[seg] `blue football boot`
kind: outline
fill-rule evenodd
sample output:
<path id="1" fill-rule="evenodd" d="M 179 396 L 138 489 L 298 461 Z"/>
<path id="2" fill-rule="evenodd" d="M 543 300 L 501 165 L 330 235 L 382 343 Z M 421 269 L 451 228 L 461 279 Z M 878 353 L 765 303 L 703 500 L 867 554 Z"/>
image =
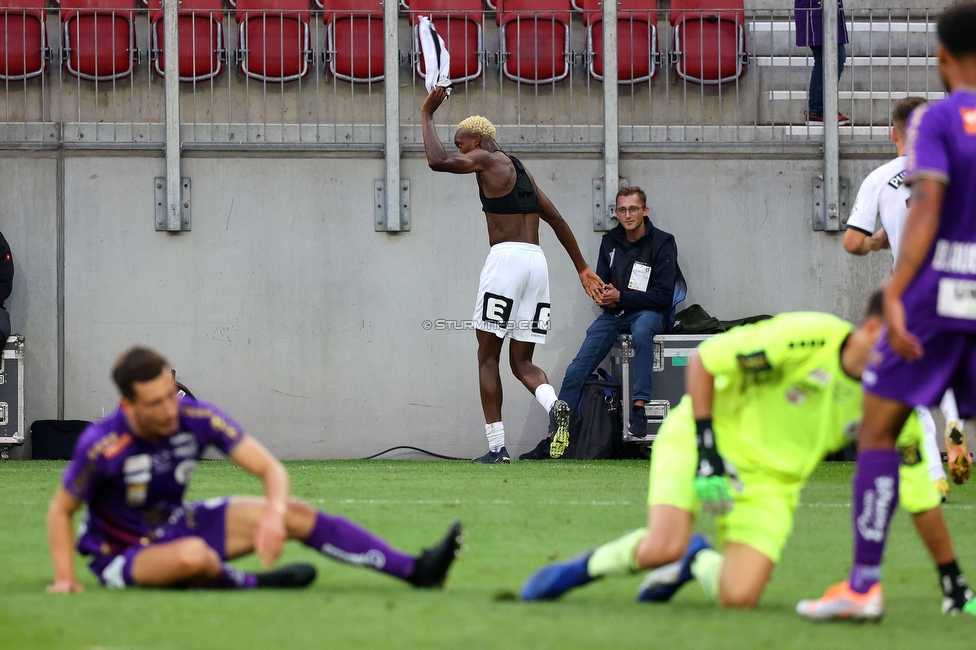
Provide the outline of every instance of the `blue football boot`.
<path id="1" fill-rule="evenodd" d="M 691 571 L 691 563 L 698 552 L 713 547 L 704 536 L 696 533 L 692 536 L 684 553 L 678 561 L 654 569 L 647 575 L 639 587 L 638 600 L 642 602 L 668 602 L 678 590 L 681 587 L 693 578 Z"/>
<path id="2" fill-rule="evenodd" d="M 588 561 L 593 552 L 592 550 L 566 561 L 549 565 L 538 570 L 527 579 L 522 588 L 521 597 L 526 601 L 553 600 L 572 589 L 589 583 L 594 580 L 587 572 Z"/>

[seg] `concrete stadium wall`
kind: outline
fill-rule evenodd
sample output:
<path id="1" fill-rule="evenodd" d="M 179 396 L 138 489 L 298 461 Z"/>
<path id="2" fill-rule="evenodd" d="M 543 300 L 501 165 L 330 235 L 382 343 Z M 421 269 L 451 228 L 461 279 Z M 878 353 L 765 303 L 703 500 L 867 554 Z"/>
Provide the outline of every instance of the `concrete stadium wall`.
<path id="1" fill-rule="evenodd" d="M 371 158 L 186 157 L 183 172 L 192 178 L 192 231 L 174 236 L 153 231 L 153 178 L 164 174 L 164 159 L 147 155 L 71 155 L 64 159 L 64 418 L 95 419 L 114 407 L 117 397 L 109 377 L 112 361 L 127 345 L 148 344 L 163 352 L 195 395 L 221 405 L 281 458 L 354 458 L 404 443 L 455 456 L 473 457 L 485 448 L 473 332 L 426 330 L 423 321 L 468 319 L 488 244 L 474 178 L 433 173 L 417 153 L 404 158 L 403 176 L 411 181 L 412 232 L 393 235 L 373 232 L 372 182 L 383 175 L 383 160 Z M 879 283 L 891 263 L 887 253 L 856 259 L 842 250 L 841 235 L 811 231 L 812 179 L 820 172 L 820 159 L 657 155 L 622 158 L 620 175 L 648 190 L 653 223 L 675 235 L 690 290 L 685 306 L 696 302 L 721 319 L 801 309 L 824 310 L 856 321 L 868 291 Z M 26 419 L 56 418 L 57 413 L 57 159 L 50 155 L 11 154 L 0 160 L 0 191 L 5 200 L 0 226 L 12 247 L 18 268 L 9 307 L 15 329 L 27 337 Z M 542 243 L 550 264 L 554 329 L 535 357 L 557 387 L 597 310 L 582 291 L 571 264 L 550 230 L 543 225 Z M 592 230 L 592 180 L 603 173 L 600 157 L 521 156 L 572 226 L 587 259 L 595 265 L 601 234 Z M 504 366 L 503 378 L 509 450 L 517 454 L 531 448 L 544 434 L 547 417 Z M 857 183 L 889 154 L 879 151 L 870 157 L 842 160 L 842 175 Z"/>

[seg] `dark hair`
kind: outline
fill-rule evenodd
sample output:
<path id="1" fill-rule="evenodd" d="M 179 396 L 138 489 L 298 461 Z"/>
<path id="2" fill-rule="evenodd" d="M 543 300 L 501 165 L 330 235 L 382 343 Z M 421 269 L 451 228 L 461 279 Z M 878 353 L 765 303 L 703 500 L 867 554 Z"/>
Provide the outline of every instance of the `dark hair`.
<path id="1" fill-rule="evenodd" d="M 957 59 L 976 57 L 976 2 L 969 1 L 956 4 L 948 8 L 940 17 L 937 24 L 938 40 L 943 44 L 952 56 Z"/>
<path id="2" fill-rule="evenodd" d="M 141 347 L 133 347 L 122 354 L 117 360 L 113 368 L 112 376 L 123 397 L 130 400 L 135 397 L 134 383 L 145 382 L 158 378 L 169 365 L 165 359 L 153 350 Z"/>
<path id="3" fill-rule="evenodd" d="M 926 98 L 915 96 L 910 96 L 898 100 L 895 104 L 891 114 L 893 127 L 903 134 L 909 117 L 913 110 L 920 105 L 927 102 Z"/>
<path id="4" fill-rule="evenodd" d="M 883 314 L 883 295 L 881 290 L 877 290 L 872 293 L 868 299 L 864 315 L 864 319 L 865 321 L 873 317 L 881 317 Z"/>
<path id="5" fill-rule="evenodd" d="M 639 186 L 626 186 L 624 187 L 620 187 L 616 195 L 616 199 L 618 199 L 622 196 L 629 196 L 636 195 L 642 206 L 647 206 L 646 195 L 644 191 Z"/>

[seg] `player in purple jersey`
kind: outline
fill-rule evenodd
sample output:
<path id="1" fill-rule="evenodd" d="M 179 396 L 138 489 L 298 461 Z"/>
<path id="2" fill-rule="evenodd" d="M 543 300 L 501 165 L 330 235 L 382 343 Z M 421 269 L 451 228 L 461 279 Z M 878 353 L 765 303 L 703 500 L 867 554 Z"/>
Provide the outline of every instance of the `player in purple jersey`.
<path id="1" fill-rule="evenodd" d="M 47 588 L 52 594 L 82 591 L 74 570 L 72 515 L 86 504 L 87 512 L 80 528 L 78 552 L 91 557 L 90 568 L 104 586 L 238 588 L 307 586 L 315 577 L 314 566 L 293 564 L 266 573 L 248 574 L 230 567 L 226 561 L 255 552 L 266 568 L 280 557 L 285 539 L 295 539 L 331 558 L 381 571 L 418 587 L 441 587 L 460 546 L 460 524 L 456 521 L 441 542 L 415 557 L 390 547 L 382 538 L 339 516 L 324 513 L 289 495 L 289 478 L 283 466 L 255 439 L 245 435 L 237 423 L 216 407 L 187 397 L 180 399 L 167 362 L 152 350 L 134 347 L 119 357 L 112 375 L 122 395 L 120 408 L 84 432 L 49 507 L 46 526 L 56 581 Z M 265 497 L 237 496 L 184 503 L 182 495 L 207 445 L 213 445 L 243 469 L 262 480 Z"/>
<path id="2" fill-rule="evenodd" d="M 945 100 L 916 108 L 908 126 L 906 183 L 912 186 L 911 204 L 894 270 L 884 287 L 886 336 L 880 338 L 864 373 L 864 417 L 857 433 L 860 450 L 853 484 L 854 561 L 848 581 L 831 587 L 823 598 L 799 603 L 798 613 L 810 619 L 865 618 L 864 612 L 883 612 L 880 567 L 890 519 L 897 504 L 899 455 L 895 448 L 896 437 L 914 405 L 936 405 L 947 388 L 953 388 L 962 417 L 976 416 L 976 2 L 964 2 L 948 8 L 938 21 L 938 54 L 940 73 L 950 93 Z M 959 603 L 967 588 L 954 561 L 939 567 L 945 593 L 943 611 L 976 613 L 976 601 Z M 968 475 L 972 468 L 968 452 L 957 455 L 949 470 Z"/>

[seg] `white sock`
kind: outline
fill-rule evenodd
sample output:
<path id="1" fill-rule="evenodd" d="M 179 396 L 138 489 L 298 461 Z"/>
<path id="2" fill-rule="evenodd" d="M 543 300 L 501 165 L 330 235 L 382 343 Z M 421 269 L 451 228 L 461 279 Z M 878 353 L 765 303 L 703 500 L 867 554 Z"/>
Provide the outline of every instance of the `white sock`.
<path id="1" fill-rule="evenodd" d="M 545 383 L 538 387 L 535 392 L 535 396 L 537 400 L 547 413 L 551 410 L 552 406 L 557 400 L 557 395 L 552 385 Z"/>
<path id="2" fill-rule="evenodd" d="M 923 443 L 925 451 L 925 455 L 928 462 L 928 469 L 932 482 L 946 478 L 936 440 L 936 425 L 928 408 L 924 407 L 916 407 L 915 411 L 921 423 L 923 430 Z"/>
<path id="3" fill-rule="evenodd" d="M 489 446 L 489 450 L 492 452 L 496 452 L 505 446 L 505 436 L 504 427 L 502 422 L 485 424 L 485 428 Z"/>
<path id="4" fill-rule="evenodd" d="M 947 389 L 941 402 L 941 407 L 943 411 L 947 425 L 952 422 L 961 423 L 955 398 L 954 393 L 952 389 Z"/>

